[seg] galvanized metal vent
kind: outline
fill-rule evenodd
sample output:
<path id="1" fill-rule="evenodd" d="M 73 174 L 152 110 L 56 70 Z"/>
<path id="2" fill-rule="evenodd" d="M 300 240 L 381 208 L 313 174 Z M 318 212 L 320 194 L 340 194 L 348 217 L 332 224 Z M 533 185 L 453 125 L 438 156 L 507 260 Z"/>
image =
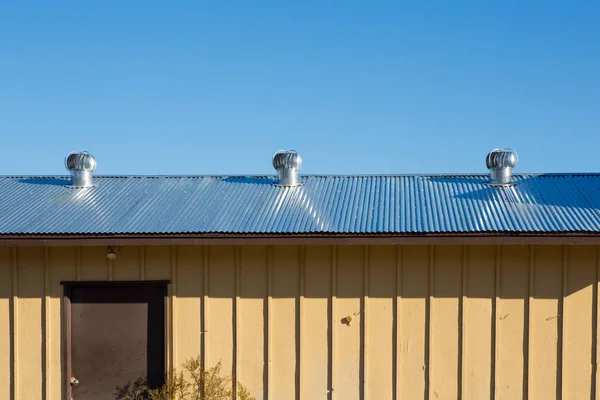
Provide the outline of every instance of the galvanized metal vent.
<path id="1" fill-rule="evenodd" d="M 518 162 L 518 154 L 512 149 L 507 148 L 503 149 L 494 149 L 486 156 L 486 165 L 490 172 L 490 179 L 489 184 L 499 186 L 508 186 L 516 184 L 512 179 L 512 169 L 516 167 Z"/>
<path id="2" fill-rule="evenodd" d="M 96 168 L 97 164 L 94 157 L 86 151 L 81 152 L 74 152 L 67 155 L 65 159 L 65 165 L 71 174 L 72 182 L 70 186 L 76 188 L 84 188 L 96 186 L 93 182 L 93 172 Z"/>
<path id="3" fill-rule="evenodd" d="M 273 166 L 278 174 L 278 180 L 277 185 L 280 186 L 291 187 L 300 185 L 299 176 L 299 170 L 302 165 L 302 157 L 294 150 L 278 150 L 273 156 Z"/>

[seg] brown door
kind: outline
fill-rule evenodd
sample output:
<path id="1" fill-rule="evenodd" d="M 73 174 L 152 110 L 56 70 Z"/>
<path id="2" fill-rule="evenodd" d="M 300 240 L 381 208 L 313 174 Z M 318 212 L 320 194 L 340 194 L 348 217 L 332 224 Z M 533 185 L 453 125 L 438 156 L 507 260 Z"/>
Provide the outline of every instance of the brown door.
<path id="1" fill-rule="evenodd" d="M 66 346 L 67 367 L 66 386 L 67 398 L 93 400 L 116 399 L 120 388 L 145 384 L 150 387 L 158 387 L 164 382 L 165 370 L 165 302 L 167 291 L 167 282 L 65 282 L 65 309 L 67 313 Z"/>

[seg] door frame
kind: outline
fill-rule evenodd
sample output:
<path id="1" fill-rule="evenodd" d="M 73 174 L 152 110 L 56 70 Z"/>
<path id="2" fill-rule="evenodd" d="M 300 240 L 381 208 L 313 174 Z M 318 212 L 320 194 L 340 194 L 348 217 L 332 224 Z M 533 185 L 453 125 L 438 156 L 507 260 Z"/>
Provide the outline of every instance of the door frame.
<path id="1" fill-rule="evenodd" d="M 71 400 L 71 386 L 70 379 L 72 375 L 71 338 L 71 300 L 73 289 L 80 288 L 107 288 L 150 287 L 161 288 L 162 290 L 164 309 L 164 336 L 163 351 L 164 368 L 165 374 L 168 370 L 168 341 L 169 341 L 167 324 L 168 318 L 168 286 L 171 280 L 151 280 L 147 281 L 60 281 L 63 286 L 62 317 L 61 353 L 63 354 L 62 383 L 62 392 L 65 400 Z"/>

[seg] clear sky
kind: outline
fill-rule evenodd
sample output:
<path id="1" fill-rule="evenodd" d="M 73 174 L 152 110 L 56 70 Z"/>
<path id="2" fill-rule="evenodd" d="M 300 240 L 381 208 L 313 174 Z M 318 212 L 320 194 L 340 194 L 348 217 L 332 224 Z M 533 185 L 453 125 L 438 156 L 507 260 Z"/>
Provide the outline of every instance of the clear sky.
<path id="1" fill-rule="evenodd" d="M 517 172 L 557 172 L 600 171 L 600 2 L 505 1 L 485 2 L 252 1 L 248 2 L 60 1 L 0 1 L 0 174 L 65 174 L 63 158 L 71 150 L 88 150 L 98 158 L 97 174 L 272 174 L 271 154 L 280 148 L 294 148 L 302 154 L 306 174 L 486 172 L 484 158 L 493 147 L 514 147 L 521 157 Z"/>

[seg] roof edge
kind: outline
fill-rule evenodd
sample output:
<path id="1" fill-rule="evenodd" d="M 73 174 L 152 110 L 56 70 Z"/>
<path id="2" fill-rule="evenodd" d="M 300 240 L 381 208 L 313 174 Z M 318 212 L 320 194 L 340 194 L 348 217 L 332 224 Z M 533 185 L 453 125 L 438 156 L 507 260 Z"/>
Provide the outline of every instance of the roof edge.
<path id="1" fill-rule="evenodd" d="M 434 234 L 416 235 L 380 234 L 365 235 L 361 234 L 321 234 L 272 235 L 257 234 L 217 235 L 213 234 L 201 235 L 160 235 L 148 236 L 144 235 L 64 236 L 53 235 L 49 236 L 0 236 L 0 247 L 50 247 L 73 246 L 130 246 L 179 245 L 306 245 L 310 244 L 321 245 L 361 245 L 370 244 L 393 245 L 526 245 L 543 244 L 578 245 L 600 245 L 600 234 L 595 233 L 537 234 L 514 234 L 491 233 L 487 234 Z"/>
<path id="2" fill-rule="evenodd" d="M 464 173 L 421 173 L 397 174 L 393 173 L 355 174 L 301 174 L 301 177 L 324 178 L 350 178 L 354 177 L 358 178 L 381 177 L 478 177 L 488 177 L 490 173 L 478 172 L 472 173 L 466 172 Z M 128 174 L 120 175 L 110 174 L 102 175 L 94 175 L 95 178 L 111 179 L 140 178 L 152 178 L 156 179 L 161 178 L 245 178 L 272 179 L 278 176 L 275 174 L 185 174 L 163 175 Z M 563 172 L 531 173 L 521 172 L 519 173 L 513 173 L 513 176 L 522 177 L 555 176 L 553 177 L 568 176 L 600 176 L 600 172 Z M 0 179 L 27 179 L 31 178 L 44 179 L 71 179 L 69 175 L 48 175 L 34 174 L 32 175 L 0 175 Z"/>

